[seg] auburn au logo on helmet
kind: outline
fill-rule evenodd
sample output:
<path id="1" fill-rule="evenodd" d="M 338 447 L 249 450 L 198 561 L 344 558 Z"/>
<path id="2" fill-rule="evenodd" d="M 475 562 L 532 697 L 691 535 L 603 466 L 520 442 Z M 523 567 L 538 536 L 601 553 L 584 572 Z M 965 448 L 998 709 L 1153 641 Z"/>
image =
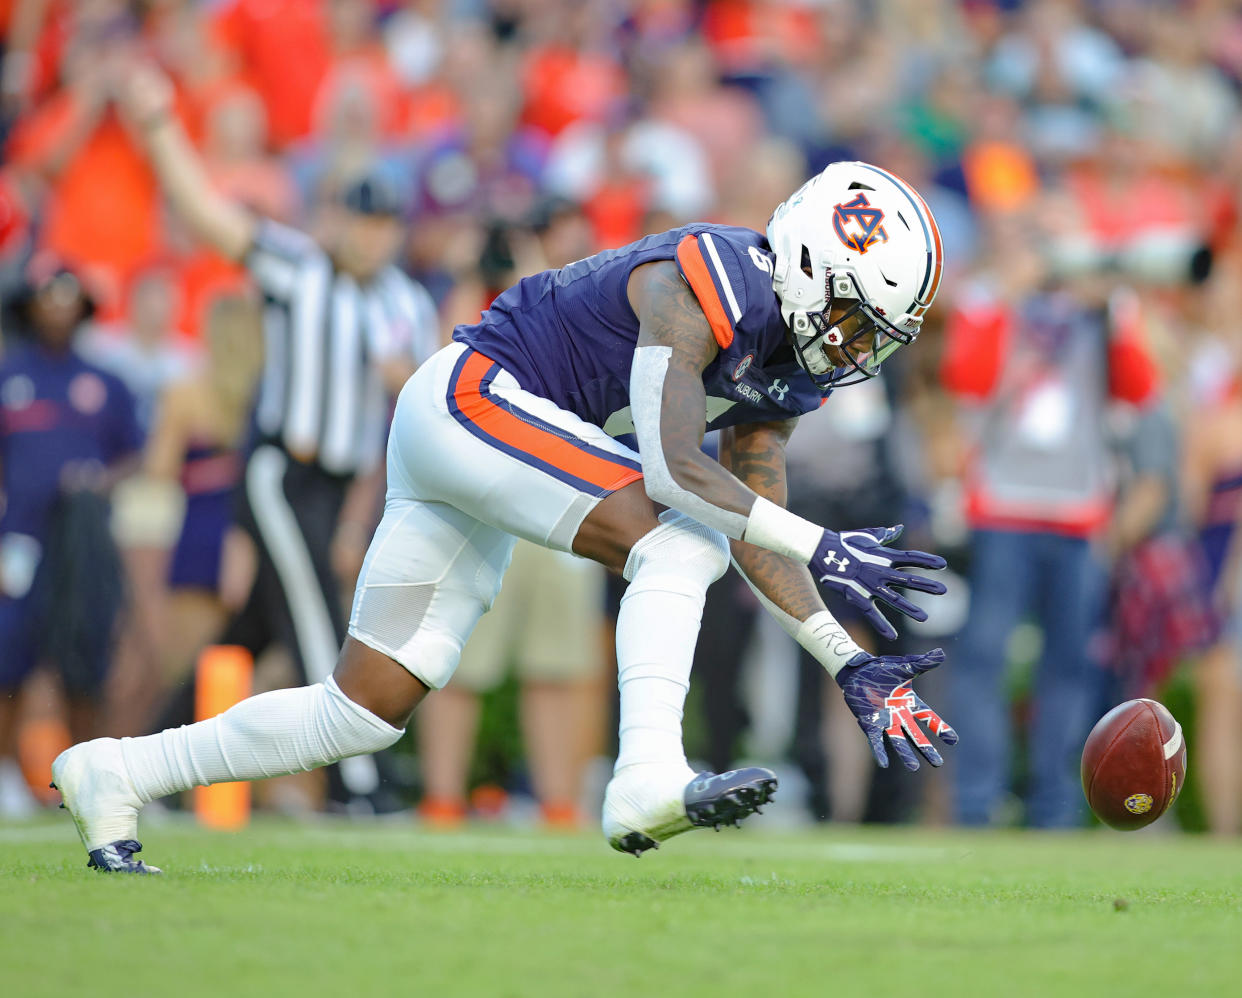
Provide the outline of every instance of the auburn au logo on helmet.
<path id="1" fill-rule="evenodd" d="M 834 206 L 833 227 L 839 239 L 848 248 L 864 255 L 875 242 L 887 242 L 888 236 L 882 225 L 884 211 L 872 207 L 864 194 L 860 193 L 852 201 Z M 847 231 L 847 227 L 851 222 L 856 223 L 859 231 Z"/>

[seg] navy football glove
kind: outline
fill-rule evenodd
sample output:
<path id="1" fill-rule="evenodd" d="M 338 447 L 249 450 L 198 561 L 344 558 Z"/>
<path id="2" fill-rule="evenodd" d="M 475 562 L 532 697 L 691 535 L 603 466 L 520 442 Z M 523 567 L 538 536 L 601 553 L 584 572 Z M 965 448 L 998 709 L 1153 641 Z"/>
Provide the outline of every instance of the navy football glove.
<path id="1" fill-rule="evenodd" d="M 942 757 L 920 726 L 921 721 L 947 745 L 956 745 L 959 736 L 911 688 L 912 679 L 944 662 L 945 655 L 940 648 L 921 655 L 880 657 L 861 652 L 852 657 L 837 673 L 836 680 L 841 687 L 847 704 L 867 738 L 879 766 L 887 769 L 889 761 L 885 747 L 885 737 L 908 770 L 917 770 L 920 764 L 911 747 L 911 742 L 933 767 L 943 765 Z"/>
<path id="2" fill-rule="evenodd" d="M 896 630 L 873 602 L 877 600 L 918 621 L 927 620 L 926 612 L 897 592 L 896 588 L 913 589 L 935 595 L 943 594 L 947 588 L 940 582 L 898 569 L 909 566 L 930 569 L 944 569 L 946 562 L 941 557 L 917 550 L 896 550 L 883 547 L 900 537 L 903 527 L 899 525 L 888 528 L 869 528 L 838 533 L 825 529 L 809 568 L 820 584 L 841 594 L 850 605 L 859 610 L 879 633 L 890 640 L 897 637 Z"/>

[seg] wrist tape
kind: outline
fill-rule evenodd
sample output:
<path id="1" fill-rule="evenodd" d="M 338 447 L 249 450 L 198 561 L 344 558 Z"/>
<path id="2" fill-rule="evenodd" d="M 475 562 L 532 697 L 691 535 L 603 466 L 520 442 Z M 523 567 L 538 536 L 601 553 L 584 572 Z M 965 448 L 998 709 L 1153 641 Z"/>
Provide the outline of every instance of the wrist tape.
<path id="1" fill-rule="evenodd" d="M 751 508 L 742 537 L 744 541 L 788 557 L 802 564 L 810 564 L 824 532 L 821 527 L 792 513 L 763 497 L 759 497 Z"/>

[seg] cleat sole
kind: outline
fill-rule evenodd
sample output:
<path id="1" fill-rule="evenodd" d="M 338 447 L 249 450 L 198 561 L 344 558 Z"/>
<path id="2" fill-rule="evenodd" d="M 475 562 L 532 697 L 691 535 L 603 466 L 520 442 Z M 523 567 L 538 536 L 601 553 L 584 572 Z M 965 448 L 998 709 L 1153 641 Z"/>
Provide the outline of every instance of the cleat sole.
<path id="1" fill-rule="evenodd" d="M 640 832 L 633 831 L 615 841 L 613 845 L 617 850 L 631 854 L 640 859 L 642 853 L 647 850 L 659 848 L 659 843 L 650 837 Z"/>
<path id="2" fill-rule="evenodd" d="M 696 802 L 687 806 L 687 816 L 693 825 L 700 827 L 713 827 L 719 830 L 724 824 L 740 828 L 740 821 L 753 813 L 760 813 L 760 807 L 772 801 L 777 787 L 777 781 L 773 778 L 762 778 L 730 790 L 721 796 L 708 801 Z"/>

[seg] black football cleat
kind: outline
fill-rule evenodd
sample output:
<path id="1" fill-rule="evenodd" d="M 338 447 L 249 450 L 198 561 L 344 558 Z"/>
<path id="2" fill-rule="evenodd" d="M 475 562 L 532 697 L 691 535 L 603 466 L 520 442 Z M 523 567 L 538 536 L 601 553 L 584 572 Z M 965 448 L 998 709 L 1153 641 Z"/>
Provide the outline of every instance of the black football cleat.
<path id="1" fill-rule="evenodd" d="M 718 828 L 725 825 L 738 826 L 741 820 L 753 813 L 761 813 L 760 807 L 773 799 L 778 783 L 775 773 L 763 767 L 748 767 L 719 774 L 702 773 L 685 789 L 684 802 L 688 818 L 694 826 Z"/>
<path id="2" fill-rule="evenodd" d="M 689 770 L 671 770 L 655 765 L 633 765 L 619 771 L 610 783 L 605 795 L 604 812 L 604 831 L 612 848 L 638 856 L 673 836 L 697 827 L 737 826 L 743 818 L 760 811 L 761 806 L 771 800 L 777 788 L 777 778 L 770 769 L 752 767 L 715 774 L 705 771 L 686 780 Z"/>
<path id="3" fill-rule="evenodd" d="M 93 868 L 105 872 L 114 872 L 144 875 L 161 874 L 163 870 L 146 864 L 133 856 L 142 850 L 142 844 L 135 840 L 121 840 L 93 850 L 89 854 L 88 868 Z"/>

